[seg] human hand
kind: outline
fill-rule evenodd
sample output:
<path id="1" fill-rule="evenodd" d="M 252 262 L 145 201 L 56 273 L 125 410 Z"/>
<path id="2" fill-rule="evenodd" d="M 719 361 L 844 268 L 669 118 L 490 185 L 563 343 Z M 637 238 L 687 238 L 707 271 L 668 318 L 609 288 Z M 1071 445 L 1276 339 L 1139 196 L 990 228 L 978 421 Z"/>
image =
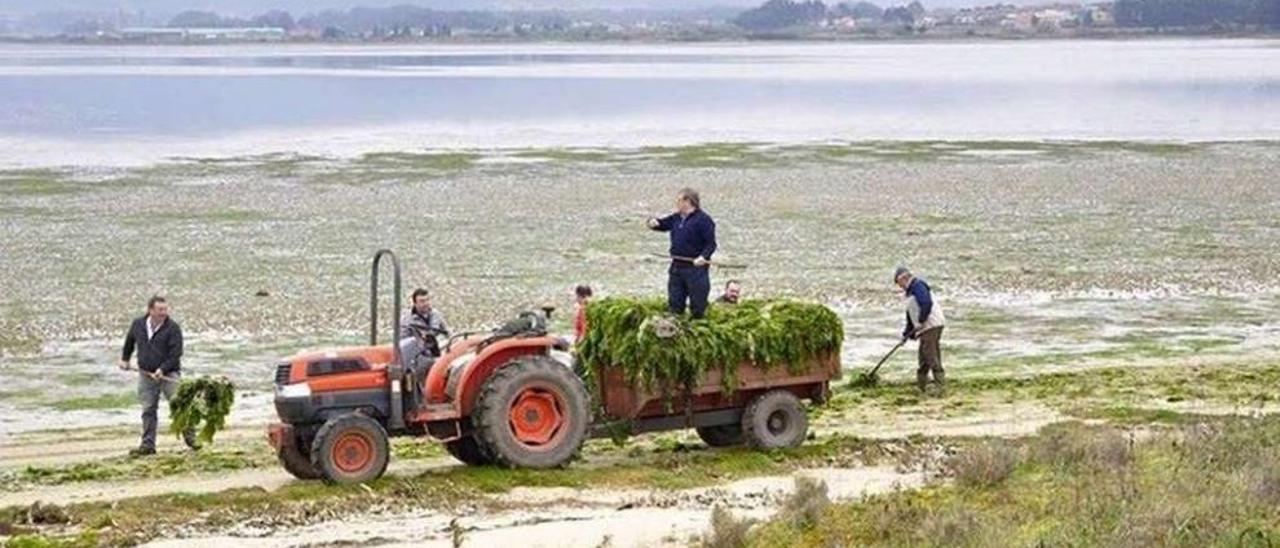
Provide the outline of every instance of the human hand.
<path id="1" fill-rule="evenodd" d="M 156 370 L 148 374 L 155 380 L 161 380 L 162 375 L 162 371 L 160 369 L 156 369 Z"/>
<path id="2" fill-rule="evenodd" d="M 702 257 L 696 257 L 693 262 L 694 266 L 703 267 L 710 265 L 710 261 Z"/>
<path id="3" fill-rule="evenodd" d="M 119 359 L 117 363 L 118 368 L 126 371 L 130 369 L 130 365 L 129 361 L 123 359 Z"/>
<path id="4" fill-rule="evenodd" d="M 659 220 L 656 218 L 649 218 L 647 221 L 647 226 L 652 229 L 658 228 L 659 224 Z"/>

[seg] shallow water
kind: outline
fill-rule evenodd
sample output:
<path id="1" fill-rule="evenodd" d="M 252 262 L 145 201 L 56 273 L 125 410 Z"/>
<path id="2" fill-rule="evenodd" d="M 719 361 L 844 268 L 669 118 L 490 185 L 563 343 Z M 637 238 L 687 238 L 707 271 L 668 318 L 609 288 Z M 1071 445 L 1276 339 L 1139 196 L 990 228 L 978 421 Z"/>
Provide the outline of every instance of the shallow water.
<path id="1" fill-rule="evenodd" d="M 284 152 L 352 156 L 365 152 L 453 148 L 674 145 L 718 141 L 794 142 L 833 139 L 857 140 L 1124 139 L 1205 141 L 1277 138 L 1280 133 L 1280 57 L 1274 41 L 1256 40 L 1070 41 L 850 44 L 597 45 L 288 47 L 284 46 L 143 47 L 0 46 L 0 165 L 142 165 L 173 156 L 227 156 Z"/>

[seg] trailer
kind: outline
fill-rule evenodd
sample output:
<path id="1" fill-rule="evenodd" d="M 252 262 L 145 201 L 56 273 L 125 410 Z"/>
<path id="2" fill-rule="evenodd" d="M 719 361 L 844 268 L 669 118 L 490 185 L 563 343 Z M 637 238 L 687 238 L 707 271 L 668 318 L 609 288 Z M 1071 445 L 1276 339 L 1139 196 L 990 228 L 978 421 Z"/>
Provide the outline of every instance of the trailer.
<path id="1" fill-rule="evenodd" d="M 369 345 L 300 353 L 279 362 L 275 369 L 275 405 L 279 421 L 268 426 L 268 439 L 283 467 L 296 477 L 340 483 L 366 482 L 382 475 L 390 458 L 390 436 L 428 437 L 444 444 L 449 453 L 466 464 L 537 468 L 562 467 L 576 455 L 589 435 L 606 435 L 619 424 L 634 433 L 694 428 L 707 444 L 716 447 L 744 444 L 761 448 L 795 447 L 805 440 L 808 425 L 803 400 L 819 403 L 826 401 L 831 381 L 840 377 L 839 359 L 834 353 L 797 368 L 780 364 L 766 370 L 749 363 L 739 366 L 736 385 L 725 391 L 720 372 L 713 369 L 691 390 L 668 394 L 628 384 L 616 368 L 605 368 L 594 387 L 596 406 L 582 378 L 573 371 L 565 341 L 548 333 L 546 324 L 553 310 L 527 314 L 496 330 L 459 334 L 449 338 L 439 357 L 410 351 L 416 346 L 399 340 L 400 264 L 393 252 L 382 249 L 373 256 L 370 291 L 370 334 Z M 378 343 L 378 273 L 384 259 L 392 265 L 395 310 L 389 343 Z"/>

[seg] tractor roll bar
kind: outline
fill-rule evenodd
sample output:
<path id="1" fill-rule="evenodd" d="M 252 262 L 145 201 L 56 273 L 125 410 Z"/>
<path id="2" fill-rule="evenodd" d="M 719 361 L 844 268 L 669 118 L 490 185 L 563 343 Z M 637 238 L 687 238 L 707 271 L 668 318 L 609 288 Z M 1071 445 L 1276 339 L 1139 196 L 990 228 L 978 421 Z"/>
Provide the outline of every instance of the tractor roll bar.
<path id="1" fill-rule="evenodd" d="M 381 249 L 375 253 L 372 263 L 370 294 L 370 346 L 377 346 L 378 300 L 379 276 L 379 268 L 381 259 L 385 256 L 389 256 L 393 267 L 393 289 L 394 293 L 393 300 L 395 308 L 393 312 L 393 331 L 391 335 L 391 341 L 397 364 L 400 360 L 398 340 L 401 327 L 400 322 L 401 294 L 401 273 L 400 264 L 396 255 L 390 249 Z"/>
<path id="2" fill-rule="evenodd" d="M 401 273 L 400 264 L 395 254 L 390 249 L 381 249 L 375 253 L 372 263 L 370 294 L 370 346 L 377 346 L 377 340 L 379 269 L 381 259 L 385 256 L 389 256 L 393 267 L 393 298 L 394 306 L 392 324 L 393 331 L 390 340 L 393 356 L 392 362 L 387 366 L 390 403 L 389 429 L 394 431 L 405 429 L 401 383 L 404 375 L 399 340 L 399 335 L 401 328 L 400 318 L 401 298 Z"/>

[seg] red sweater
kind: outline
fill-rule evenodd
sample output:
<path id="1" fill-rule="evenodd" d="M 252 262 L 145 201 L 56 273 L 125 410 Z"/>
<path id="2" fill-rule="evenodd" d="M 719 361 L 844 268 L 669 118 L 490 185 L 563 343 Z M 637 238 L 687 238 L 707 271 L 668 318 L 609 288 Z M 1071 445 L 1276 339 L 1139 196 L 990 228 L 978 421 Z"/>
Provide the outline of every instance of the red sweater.
<path id="1" fill-rule="evenodd" d="M 586 320 L 585 307 L 579 306 L 577 308 L 574 320 L 574 326 L 575 340 L 581 341 L 584 338 L 587 326 Z"/>

